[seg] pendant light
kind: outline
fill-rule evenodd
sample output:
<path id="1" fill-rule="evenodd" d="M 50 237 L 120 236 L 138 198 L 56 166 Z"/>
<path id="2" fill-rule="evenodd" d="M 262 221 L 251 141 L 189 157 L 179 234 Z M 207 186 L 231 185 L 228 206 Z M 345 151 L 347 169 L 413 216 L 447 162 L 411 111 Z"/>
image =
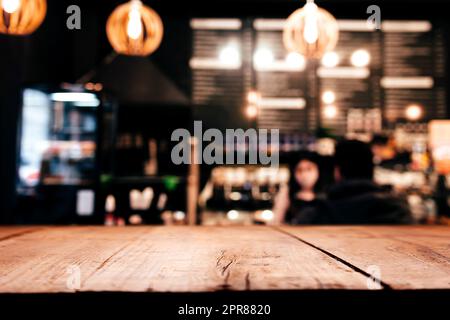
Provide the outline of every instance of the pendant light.
<path id="1" fill-rule="evenodd" d="M 33 33 L 42 23 L 46 15 L 46 11 L 47 7 L 46 0 L 0 0 L 0 33 L 14 35 L 27 35 Z"/>
<path id="2" fill-rule="evenodd" d="M 306 5 L 302 8 L 295 11 L 287 18 L 283 32 L 283 40 L 285 48 L 290 52 L 296 52 L 307 58 L 321 58 L 325 52 L 332 50 L 337 44 L 339 33 L 338 25 L 336 19 L 327 11 L 317 6 L 313 0 L 307 0 Z"/>
<path id="3" fill-rule="evenodd" d="M 118 6 L 112 13 L 108 19 L 106 29 L 108 40 L 115 51 L 120 54 L 136 56 L 145 56 L 150 54 L 158 48 L 161 42 L 163 34 L 163 24 L 158 14 L 152 9 L 144 5 L 140 0 L 132 0 L 127 3 Z"/>

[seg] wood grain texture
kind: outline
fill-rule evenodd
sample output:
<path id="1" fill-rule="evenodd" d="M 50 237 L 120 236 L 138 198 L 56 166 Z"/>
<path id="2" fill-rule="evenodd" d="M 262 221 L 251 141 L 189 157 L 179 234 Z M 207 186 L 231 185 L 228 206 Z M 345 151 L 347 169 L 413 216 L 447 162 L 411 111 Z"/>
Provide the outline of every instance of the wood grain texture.
<path id="1" fill-rule="evenodd" d="M 208 292 L 222 290 L 240 290 L 343 289 L 367 289 L 367 278 L 338 261 L 288 235 L 267 227 L 174 227 L 129 227 L 117 228 L 95 227 L 58 227 L 23 235 L 0 242 L 0 292 L 65 292 L 84 291 L 183 292 Z M 80 270 L 80 288 L 71 288 L 67 283 L 74 266 Z"/>
<path id="2" fill-rule="evenodd" d="M 450 228 L 435 226 L 371 226 L 363 227 L 341 226 L 337 227 L 325 226 L 323 227 L 281 227 L 280 229 L 332 254 L 363 270 L 369 270 L 370 266 L 379 266 L 381 280 L 394 289 L 450 289 Z"/>
<path id="3" fill-rule="evenodd" d="M 20 236 L 24 234 L 33 232 L 42 229 L 42 227 L 24 226 L 0 226 L 0 241 L 15 237 Z"/>
<path id="4" fill-rule="evenodd" d="M 355 227 L 351 226 L 295 227 L 270 228 L 266 227 L 128 227 L 118 228 L 96 227 L 0 227 L 0 292 L 65 292 L 88 291 L 179 292 L 209 292 L 221 290 L 292 290 L 315 289 L 368 289 L 369 266 L 378 266 L 385 286 L 395 289 L 450 289 L 450 227 Z M 70 280 L 74 275 L 74 269 L 80 271 L 80 287 L 74 287 Z"/>

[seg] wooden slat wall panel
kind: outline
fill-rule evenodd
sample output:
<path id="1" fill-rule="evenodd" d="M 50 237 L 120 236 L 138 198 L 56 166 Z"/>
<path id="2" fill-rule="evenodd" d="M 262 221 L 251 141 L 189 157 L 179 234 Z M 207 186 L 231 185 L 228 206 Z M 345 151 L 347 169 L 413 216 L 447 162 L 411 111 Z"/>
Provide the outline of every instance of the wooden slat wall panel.
<path id="1" fill-rule="evenodd" d="M 381 273 L 381 280 L 395 289 L 450 289 L 450 228 L 446 227 L 397 227 L 281 227 L 282 230 L 333 254 L 353 265 L 363 270 L 368 270 L 370 266 L 378 266 Z"/>

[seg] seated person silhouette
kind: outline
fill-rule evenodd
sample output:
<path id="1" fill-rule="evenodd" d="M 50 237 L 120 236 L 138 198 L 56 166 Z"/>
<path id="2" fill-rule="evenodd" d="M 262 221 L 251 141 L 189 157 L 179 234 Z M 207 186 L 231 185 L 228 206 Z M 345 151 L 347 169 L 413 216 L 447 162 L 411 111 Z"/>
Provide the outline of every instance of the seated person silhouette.
<path id="1" fill-rule="evenodd" d="M 407 202 L 389 189 L 376 184 L 373 180 L 374 170 L 373 155 L 369 145 L 363 142 L 355 140 L 345 140 L 336 145 L 334 174 L 336 183 L 328 191 L 326 205 L 304 210 L 292 220 L 291 224 L 367 224 L 409 224 L 413 222 Z"/>

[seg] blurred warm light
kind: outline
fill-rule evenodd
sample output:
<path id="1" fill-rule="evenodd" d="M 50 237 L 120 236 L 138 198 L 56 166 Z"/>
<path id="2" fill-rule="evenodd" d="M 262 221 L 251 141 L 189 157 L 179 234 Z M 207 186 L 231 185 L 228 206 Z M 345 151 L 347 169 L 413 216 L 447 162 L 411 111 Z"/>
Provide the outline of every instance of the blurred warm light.
<path id="1" fill-rule="evenodd" d="M 129 12 L 128 16 L 127 31 L 127 35 L 132 39 L 137 40 L 140 36 L 142 34 L 142 30 L 141 15 L 139 9 L 139 5 L 135 4 L 137 5 L 132 5 L 131 9 Z"/>
<path id="2" fill-rule="evenodd" d="M 239 215 L 238 211 L 234 210 L 231 210 L 227 212 L 227 218 L 230 220 L 234 220 L 238 219 Z"/>
<path id="3" fill-rule="evenodd" d="M 247 97 L 247 101 L 251 104 L 258 104 L 259 100 L 261 97 L 259 92 L 252 90 L 250 92 L 249 90 Z"/>
<path id="4" fill-rule="evenodd" d="M 241 57 L 238 49 L 237 46 L 233 45 L 229 45 L 220 50 L 219 57 L 220 62 L 226 65 L 236 65 L 240 64 Z"/>
<path id="5" fill-rule="evenodd" d="M 270 210 L 263 210 L 261 214 L 261 218 L 266 221 L 270 221 L 273 220 L 274 216 L 273 212 Z"/>
<path id="6" fill-rule="evenodd" d="M 45 0 L 0 0 L 0 33 L 15 35 L 25 35 L 30 34 L 36 30 L 42 23 L 46 15 L 47 4 Z"/>
<path id="7" fill-rule="evenodd" d="M 131 225 L 138 225 L 143 223 L 143 219 L 142 219 L 141 215 L 137 214 L 132 214 L 129 218 L 129 220 L 128 220 Z"/>
<path id="8" fill-rule="evenodd" d="M 333 119 L 337 116 L 338 110 L 336 106 L 334 105 L 328 105 L 323 108 L 323 114 L 326 119 Z"/>
<path id="9" fill-rule="evenodd" d="M 422 108 L 418 105 L 410 105 L 406 108 L 405 112 L 406 118 L 409 120 L 417 120 L 421 118 L 423 113 L 423 112 Z"/>
<path id="10" fill-rule="evenodd" d="M 91 91 L 94 90 L 95 86 L 95 84 L 91 82 L 89 82 L 85 84 L 85 87 L 86 89 Z"/>
<path id="11" fill-rule="evenodd" d="M 328 104 L 334 103 L 336 98 L 335 93 L 333 91 L 327 90 L 322 93 L 322 99 L 323 103 Z"/>
<path id="12" fill-rule="evenodd" d="M 246 114 L 248 118 L 252 119 L 256 117 L 258 113 L 258 108 L 254 105 L 251 105 L 247 106 L 246 110 Z"/>
<path id="13" fill-rule="evenodd" d="M 306 5 L 302 8 L 295 11 L 289 16 L 286 22 L 283 33 L 283 41 L 286 48 L 289 52 L 297 52 L 308 58 L 318 58 L 322 57 L 324 53 L 333 49 L 337 44 L 339 33 L 338 25 L 336 19 L 327 11 L 317 6 L 313 0 L 307 0 Z"/>
<path id="14" fill-rule="evenodd" d="M 10 14 L 11 14 L 18 10 L 20 6 L 20 0 L 3 0 L 2 3 L 2 7 L 4 11 Z"/>
<path id="15" fill-rule="evenodd" d="M 339 63 L 339 56 L 336 52 L 332 51 L 330 52 L 325 53 L 321 60 L 322 65 L 326 67 L 336 67 Z"/>
<path id="16" fill-rule="evenodd" d="M 306 61 L 304 57 L 300 54 L 295 52 L 290 52 L 286 57 L 286 62 L 290 67 L 295 68 L 302 70 L 304 70 L 304 69 L 306 65 Z"/>
<path id="17" fill-rule="evenodd" d="M 351 62 L 353 66 L 358 67 L 364 67 L 368 65 L 370 61 L 370 55 L 368 51 L 363 49 L 359 49 L 359 50 L 354 51 L 352 55 L 351 56 Z"/>
<path id="18" fill-rule="evenodd" d="M 116 201 L 114 196 L 112 195 L 108 195 L 105 202 L 105 211 L 109 213 L 111 213 L 115 211 L 116 207 Z"/>
<path id="19" fill-rule="evenodd" d="M 266 67 L 273 63 L 274 59 L 274 57 L 272 51 L 266 48 L 261 48 L 257 50 L 256 51 L 253 58 L 255 66 L 258 67 Z"/>
<path id="20" fill-rule="evenodd" d="M 319 29 L 317 23 L 318 18 L 317 15 L 318 7 L 312 1 L 308 1 L 304 8 L 305 10 L 305 25 L 303 31 L 303 36 L 304 38 L 308 44 L 313 44 L 318 40 L 319 36 Z"/>
<path id="21" fill-rule="evenodd" d="M 163 25 L 159 16 L 154 10 L 143 4 L 138 0 L 132 0 L 127 3 L 118 6 L 109 17 L 107 22 L 106 29 L 108 39 L 115 51 L 120 54 L 139 56 L 145 56 L 150 54 L 158 48 L 161 42 L 163 34 Z"/>
<path id="22" fill-rule="evenodd" d="M 103 89 L 103 85 L 100 83 L 95 83 L 89 82 L 84 85 L 85 89 L 89 90 L 90 91 L 101 91 Z"/>
<path id="23" fill-rule="evenodd" d="M 177 221 L 183 221 L 185 219 L 186 215 L 183 211 L 175 211 L 173 215 L 174 220 Z"/>
<path id="24" fill-rule="evenodd" d="M 240 192 L 234 191 L 229 194 L 229 199 L 233 201 L 238 201 L 242 199 L 242 194 Z"/>
<path id="25" fill-rule="evenodd" d="M 335 153 L 335 146 L 336 142 L 334 139 L 328 138 L 321 138 L 317 140 L 316 150 L 319 155 L 324 156 L 333 156 Z"/>

